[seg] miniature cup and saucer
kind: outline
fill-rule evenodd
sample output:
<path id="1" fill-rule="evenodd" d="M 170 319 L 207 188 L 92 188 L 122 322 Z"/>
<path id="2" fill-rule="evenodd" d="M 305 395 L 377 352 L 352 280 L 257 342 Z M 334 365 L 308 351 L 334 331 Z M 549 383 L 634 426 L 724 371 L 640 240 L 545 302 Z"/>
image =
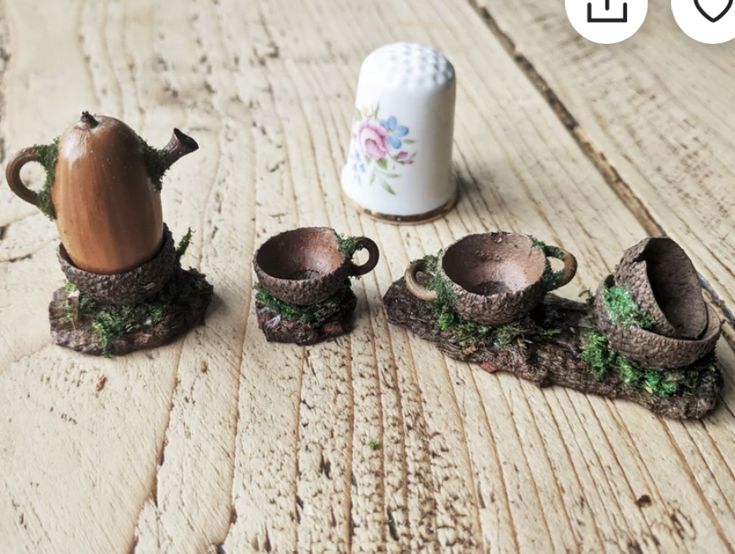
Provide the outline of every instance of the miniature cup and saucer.
<path id="1" fill-rule="evenodd" d="M 259 289 L 256 295 L 255 308 L 258 324 L 268 341 L 309 345 L 341 336 L 352 331 L 352 315 L 358 301 L 350 286 L 350 277 L 363 275 L 373 270 L 379 259 L 378 246 L 368 237 L 341 237 L 333 229 L 324 227 L 308 227 L 283 232 L 268 239 L 256 252 L 252 263 L 259 281 Z M 368 254 L 368 260 L 359 266 L 351 260 L 355 252 L 364 249 Z"/>
<path id="2" fill-rule="evenodd" d="M 379 251 L 377 245 L 368 237 L 357 237 L 352 240 L 352 250 L 368 250 L 369 259 L 363 265 L 356 265 L 351 260 L 351 253 L 340 249 L 340 237 L 333 229 L 324 227 L 310 227 L 286 231 L 270 238 L 259 248 L 254 257 L 254 267 L 261 287 L 283 302 L 299 306 L 312 305 L 324 301 L 343 287 L 350 276 L 360 276 L 372 271 L 379 259 Z"/>
<path id="3" fill-rule="evenodd" d="M 542 245 L 526 235 L 506 232 L 495 232 L 466 236 L 447 248 L 439 260 L 437 269 L 439 276 L 448 282 L 453 299 L 453 307 L 464 319 L 483 324 L 496 326 L 518 320 L 530 312 L 541 300 L 546 293 L 567 284 L 576 274 L 577 262 L 573 255 L 558 247 L 550 247 Z M 421 285 L 416 278 L 416 273 L 426 270 L 426 260 L 422 259 L 411 263 L 405 273 L 406 286 L 413 295 L 422 300 L 432 301 L 437 299 L 437 292 Z M 563 269 L 555 273 L 548 272 L 548 257 L 560 259 L 564 264 Z"/>

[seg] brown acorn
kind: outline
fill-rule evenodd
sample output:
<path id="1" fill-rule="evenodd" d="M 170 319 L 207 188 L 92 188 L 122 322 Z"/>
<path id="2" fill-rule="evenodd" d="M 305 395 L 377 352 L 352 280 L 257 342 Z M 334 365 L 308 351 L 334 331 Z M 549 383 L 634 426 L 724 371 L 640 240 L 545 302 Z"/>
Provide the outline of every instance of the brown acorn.
<path id="1" fill-rule="evenodd" d="M 126 123 L 112 117 L 95 116 L 84 111 L 80 120 L 59 138 L 51 188 L 50 199 L 63 246 L 70 259 L 78 268 L 91 272 L 105 274 L 119 273 L 137 267 L 153 257 L 161 247 L 163 236 L 163 225 L 160 195 L 160 181 L 163 174 L 178 158 L 197 149 L 197 142 L 175 129 L 169 144 L 160 150 L 151 148 Z M 32 147 L 20 151 L 8 164 L 6 175 L 11 189 L 23 199 L 37 205 L 42 201 L 40 195 L 27 188 L 20 179 L 20 167 L 30 161 L 40 161 L 49 170 L 48 160 L 43 159 L 44 147 Z"/>

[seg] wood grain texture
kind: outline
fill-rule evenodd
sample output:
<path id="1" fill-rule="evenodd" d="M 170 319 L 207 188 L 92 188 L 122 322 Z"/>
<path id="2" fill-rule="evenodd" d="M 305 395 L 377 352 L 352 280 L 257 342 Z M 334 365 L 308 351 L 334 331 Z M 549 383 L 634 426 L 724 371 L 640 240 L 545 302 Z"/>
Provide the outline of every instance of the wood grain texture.
<path id="1" fill-rule="evenodd" d="M 674 21 L 669 0 L 651 0 L 645 25 L 629 40 L 611 47 L 596 45 L 579 36 L 569 23 L 564 9 L 555 3 L 524 0 L 512 4 L 487 0 L 472 0 L 493 31 L 503 42 L 616 191 L 652 235 L 666 234 L 679 242 L 693 258 L 704 285 L 730 324 L 725 330 L 733 341 L 735 320 L 735 243 L 731 238 L 733 231 L 733 208 L 729 196 L 735 176 L 735 145 L 732 120 L 728 115 L 731 96 L 722 93 L 735 87 L 735 42 L 714 46 L 698 43 L 684 34 Z"/>
<path id="2" fill-rule="evenodd" d="M 610 402 L 560 389 L 539 390 L 508 375 L 490 375 L 439 355 L 431 346 L 388 324 L 379 301 L 411 260 L 472 232 L 499 229 L 527 231 L 576 253 L 582 270 L 567 294 L 593 287 L 646 231 L 475 10 L 465 0 L 322 0 L 184 1 L 158 6 L 144 0 L 7 2 L 0 14 L 3 154 L 54 136 L 86 109 L 120 117 L 153 143 L 164 143 L 175 124 L 198 140 L 202 150 L 175 165 L 163 185 L 163 216 L 177 237 L 190 225 L 197 233 L 184 261 L 206 273 L 216 290 L 206 325 L 166 348 L 117 359 L 91 359 L 50 346 L 45 312 L 50 293 L 63 281 L 54 261 L 55 227 L 0 186 L 0 484 L 0 552 L 127 552 L 456 551 L 727 551 L 735 541 L 735 438 L 733 384 L 734 354 L 723 342 L 719 349 L 728 384 L 719 410 L 701 424 L 664 421 L 631 404 Z M 345 156 L 359 62 L 374 47 L 400 38 L 437 45 L 455 62 L 459 79 L 454 159 L 463 199 L 447 218 L 420 227 L 395 227 L 370 220 L 343 205 L 338 178 Z M 251 256 L 255 247 L 272 234 L 299 225 L 325 225 L 378 241 L 383 258 L 374 272 L 353 283 L 358 302 L 355 333 L 334 342 L 308 347 L 268 344 L 258 329 L 252 304 Z"/>

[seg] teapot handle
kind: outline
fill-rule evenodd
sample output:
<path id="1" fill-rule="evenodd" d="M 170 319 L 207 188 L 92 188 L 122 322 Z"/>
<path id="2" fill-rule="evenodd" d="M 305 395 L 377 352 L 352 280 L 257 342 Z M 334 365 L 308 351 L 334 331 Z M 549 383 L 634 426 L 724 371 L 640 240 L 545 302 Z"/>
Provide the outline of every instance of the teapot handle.
<path id="1" fill-rule="evenodd" d="M 29 147 L 21 150 L 12 157 L 6 168 L 6 179 L 11 190 L 18 196 L 25 201 L 37 206 L 39 205 L 38 194 L 34 191 L 28 188 L 23 182 L 20 176 L 21 168 L 27 163 L 32 162 L 36 162 L 40 163 L 40 157 L 36 147 Z"/>

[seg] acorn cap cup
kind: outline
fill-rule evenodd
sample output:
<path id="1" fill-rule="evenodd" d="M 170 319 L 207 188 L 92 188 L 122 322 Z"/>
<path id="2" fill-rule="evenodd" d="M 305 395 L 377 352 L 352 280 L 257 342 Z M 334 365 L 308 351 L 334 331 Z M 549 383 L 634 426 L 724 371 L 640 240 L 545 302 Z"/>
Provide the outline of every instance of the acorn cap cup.
<path id="1" fill-rule="evenodd" d="M 595 298 L 594 309 L 597 326 L 607 338 L 612 348 L 622 356 L 644 367 L 659 370 L 676 369 L 688 366 L 703 358 L 714 350 L 721 331 L 721 323 L 713 309 L 705 304 L 705 309 L 709 311 L 708 325 L 702 337 L 694 340 L 669 337 L 633 326 L 617 326 L 610 323 L 609 316 L 603 300 L 604 288 L 616 285 L 613 276 L 608 276 L 598 290 Z"/>
<path id="2" fill-rule="evenodd" d="M 700 338 L 708 327 L 708 310 L 704 301 L 697 273 L 690 259 L 681 247 L 671 239 L 663 237 L 646 239 L 626 250 L 615 271 L 615 280 L 618 285 L 629 290 L 640 307 L 648 312 L 655 322 L 651 330 L 658 334 L 676 338 L 693 339 Z"/>
<path id="3" fill-rule="evenodd" d="M 370 257 L 364 265 L 357 266 L 339 248 L 339 237 L 333 229 L 325 227 L 308 227 L 285 231 L 268 239 L 256 252 L 253 259 L 253 265 L 261 287 L 282 301 L 290 304 L 303 306 L 316 304 L 325 300 L 337 292 L 345 283 L 349 276 L 359 276 L 372 270 L 377 263 L 379 256 L 378 247 L 373 241 L 365 237 L 355 237 L 357 249 L 367 249 Z"/>

